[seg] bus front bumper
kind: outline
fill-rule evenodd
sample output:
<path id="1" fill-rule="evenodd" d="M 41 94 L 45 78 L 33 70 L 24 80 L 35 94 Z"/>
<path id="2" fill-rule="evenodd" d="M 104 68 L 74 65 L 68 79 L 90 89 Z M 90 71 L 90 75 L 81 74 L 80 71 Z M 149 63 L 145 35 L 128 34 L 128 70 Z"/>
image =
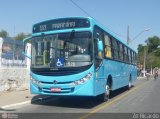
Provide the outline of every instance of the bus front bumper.
<path id="1" fill-rule="evenodd" d="M 40 86 L 39 86 L 35 84 L 31 81 L 30 82 L 30 90 L 32 94 L 50 95 L 65 96 L 65 95 L 68 96 L 95 96 L 94 91 L 93 81 L 90 80 L 84 83 L 85 84 L 81 84 L 79 85 L 73 86 L 69 84 L 43 84 Z"/>

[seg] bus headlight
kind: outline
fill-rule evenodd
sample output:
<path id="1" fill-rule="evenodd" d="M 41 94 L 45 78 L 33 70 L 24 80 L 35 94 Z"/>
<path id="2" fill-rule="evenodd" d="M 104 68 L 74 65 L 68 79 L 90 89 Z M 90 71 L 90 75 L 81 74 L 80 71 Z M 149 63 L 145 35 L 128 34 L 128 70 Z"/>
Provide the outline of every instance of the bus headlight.
<path id="1" fill-rule="evenodd" d="M 70 86 L 74 86 L 82 84 L 89 80 L 90 80 L 90 79 L 92 75 L 91 71 L 90 74 L 89 72 L 86 76 L 79 80 L 75 81 L 71 83 L 70 82 Z"/>
<path id="2" fill-rule="evenodd" d="M 36 85 L 39 87 L 41 86 L 41 82 L 31 77 L 31 81 Z"/>

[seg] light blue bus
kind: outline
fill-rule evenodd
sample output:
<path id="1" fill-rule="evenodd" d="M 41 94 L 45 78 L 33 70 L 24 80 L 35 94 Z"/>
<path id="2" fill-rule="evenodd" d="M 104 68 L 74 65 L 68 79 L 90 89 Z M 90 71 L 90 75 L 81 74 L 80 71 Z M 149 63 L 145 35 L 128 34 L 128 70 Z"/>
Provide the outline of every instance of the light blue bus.
<path id="1" fill-rule="evenodd" d="M 30 90 L 32 94 L 36 94 L 66 96 L 97 96 L 100 100 L 104 101 L 108 100 L 110 92 L 125 86 L 128 86 L 129 89 L 133 83 L 137 78 L 136 55 L 135 51 L 134 51 L 113 34 L 98 23 L 92 18 L 88 17 L 70 17 L 66 18 L 60 18 L 41 22 L 33 25 L 32 37 L 23 40 L 26 44 L 30 39 L 31 47 L 31 71 Z"/>

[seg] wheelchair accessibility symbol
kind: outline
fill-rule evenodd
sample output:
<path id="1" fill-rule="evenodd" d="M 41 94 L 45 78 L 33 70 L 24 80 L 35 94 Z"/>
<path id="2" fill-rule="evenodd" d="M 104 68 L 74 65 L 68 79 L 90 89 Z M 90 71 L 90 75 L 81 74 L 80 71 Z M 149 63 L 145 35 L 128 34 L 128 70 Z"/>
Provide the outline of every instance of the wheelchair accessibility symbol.
<path id="1" fill-rule="evenodd" d="M 59 67 L 64 67 L 64 58 L 57 58 L 56 62 L 56 66 Z"/>

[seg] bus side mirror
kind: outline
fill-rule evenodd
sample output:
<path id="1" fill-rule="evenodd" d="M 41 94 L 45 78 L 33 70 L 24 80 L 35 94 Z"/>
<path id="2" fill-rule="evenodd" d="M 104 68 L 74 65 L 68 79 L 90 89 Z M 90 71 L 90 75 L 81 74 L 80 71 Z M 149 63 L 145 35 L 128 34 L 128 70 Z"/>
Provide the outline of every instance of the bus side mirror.
<path id="1" fill-rule="evenodd" d="M 26 57 L 30 59 L 31 59 L 31 52 L 30 54 L 31 48 L 31 43 L 30 42 L 32 37 L 28 37 L 24 39 L 23 42 L 23 50 L 22 54 Z"/>
<path id="2" fill-rule="evenodd" d="M 97 38 L 97 44 L 98 50 L 99 52 L 103 52 L 103 45 L 102 41 Z"/>
<path id="3" fill-rule="evenodd" d="M 26 57 L 30 59 L 31 59 L 31 55 L 29 55 L 23 51 L 22 54 Z"/>

